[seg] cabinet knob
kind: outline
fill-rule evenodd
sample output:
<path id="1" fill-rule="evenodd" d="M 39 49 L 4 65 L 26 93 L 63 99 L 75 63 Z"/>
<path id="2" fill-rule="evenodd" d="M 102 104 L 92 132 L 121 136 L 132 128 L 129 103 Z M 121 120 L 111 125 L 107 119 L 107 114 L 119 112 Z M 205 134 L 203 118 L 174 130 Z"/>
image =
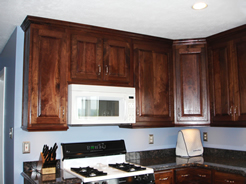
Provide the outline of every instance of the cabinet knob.
<path id="1" fill-rule="evenodd" d="M 159 181 L 167 181 L 169 177 L 164 177 L 166 178 L 159 178 Z"/>

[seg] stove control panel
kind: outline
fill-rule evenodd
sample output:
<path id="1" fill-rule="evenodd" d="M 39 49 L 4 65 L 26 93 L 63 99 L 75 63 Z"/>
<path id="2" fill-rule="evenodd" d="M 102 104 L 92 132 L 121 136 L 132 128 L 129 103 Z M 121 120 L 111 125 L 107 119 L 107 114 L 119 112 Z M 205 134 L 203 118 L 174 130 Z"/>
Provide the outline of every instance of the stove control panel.
<path id="1" fill-rule="evenodd" d="M 97 144 L 87 145 L 87 150 L 89 151 L 93 150 L 91 151 L 96 150 L 105 150 L 106 149 L 106 145 L 103 143 L 99 144 Z"/>

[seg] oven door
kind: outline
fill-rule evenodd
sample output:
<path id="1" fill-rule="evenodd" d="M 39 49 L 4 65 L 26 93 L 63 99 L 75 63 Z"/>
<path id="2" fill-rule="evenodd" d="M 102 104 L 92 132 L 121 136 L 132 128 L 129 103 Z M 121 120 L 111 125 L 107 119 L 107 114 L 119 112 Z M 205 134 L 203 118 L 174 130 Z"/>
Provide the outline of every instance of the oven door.
<path id="1" fill-rule="evenodd" d="M 128 177 L 119 178 L 115 179 L 111 179 L 98 181 L 88 182 L 82 184 L 155 184 L 155 181 L 154 174 L 143 174 L 145 175 L 140 175 Z"/>

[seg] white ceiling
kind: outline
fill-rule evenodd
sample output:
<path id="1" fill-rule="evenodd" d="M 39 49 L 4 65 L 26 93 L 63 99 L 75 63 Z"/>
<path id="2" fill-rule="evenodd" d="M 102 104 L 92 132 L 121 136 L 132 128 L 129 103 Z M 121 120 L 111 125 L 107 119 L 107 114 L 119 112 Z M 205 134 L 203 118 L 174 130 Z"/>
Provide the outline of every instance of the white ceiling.
<path id="1" fill-rule="evenodd" d="M 37 16 L 86 24 L 115 29 L 167 38 L 174 39 L 197 38 L 206 37 L 241 25 L 246 24 L 246 0 L 201 0 L 209 5 L 205 10 L 194 10 L 190 7 L 198 0 L 0 0 L 0 54 L 16 26 L 19 26 L 27 15 Z"/>

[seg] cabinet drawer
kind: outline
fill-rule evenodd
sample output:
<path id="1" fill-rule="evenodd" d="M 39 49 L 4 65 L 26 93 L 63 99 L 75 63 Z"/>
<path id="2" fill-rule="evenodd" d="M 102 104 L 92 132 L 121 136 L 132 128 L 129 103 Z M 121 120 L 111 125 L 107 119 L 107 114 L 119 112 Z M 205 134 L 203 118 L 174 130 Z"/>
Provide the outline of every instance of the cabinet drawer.
<path id="1" fill-rule="evenodd" d="M 215 171 L 214 178 L 214 183 L 219 184 L 227 184 L 231 183 L 236 184 L 241 184 L 246 183 L 246 178 L 240 175 L 227 173 L 221 172 L 219 172 Z"/>
<path id="2" fill-rule="evenodd" d="M 163 171 L 155 172 L 155 184 L 174 184 L 173 174 L 173 170 L 165 170 L 167 171 Z"/>
<path id="3" fill-rule="evenodd" d="M 181 169 L 177 169 L 175 170 L 176 182 L 177 184 L 182 183 L 193 183 L 206 184 L 210 184 L 211 182 L 211 171 L 207 169 L 193 168 L 183 168 Z"/>

